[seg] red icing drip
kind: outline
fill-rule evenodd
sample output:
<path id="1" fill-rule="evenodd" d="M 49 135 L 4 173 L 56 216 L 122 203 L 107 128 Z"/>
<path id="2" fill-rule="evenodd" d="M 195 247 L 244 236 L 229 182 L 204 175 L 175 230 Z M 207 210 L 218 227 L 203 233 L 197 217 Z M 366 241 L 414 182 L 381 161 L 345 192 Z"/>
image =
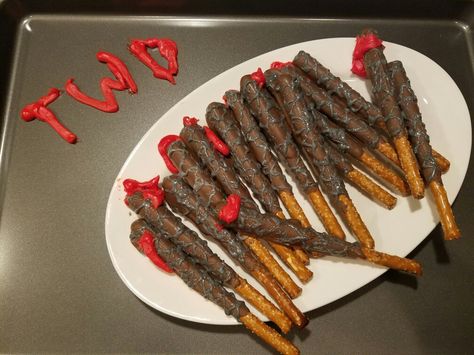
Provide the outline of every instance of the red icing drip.
<path id="1" fill-rule="evenodd" d="M 181 139 L 178 135 L 167 135 L 161 139 L 158 145 L 158 150 L 164 161 L 166 166 L 171 173 L 175 174 L 179 172 L 179 171 L 172 162 L 168 155 L 167 150 L 168 146 L 173 142 Z"/>
<path id="2" fill-rule="evenodd" d="M 24 121 L 29 122 L 35 119 L 37 119 L 48 124 L 65 140 L 69 143 L 73 144 L 77 142 L 77 136 L 61 124 L 55 115 L 47 106 L 51 103 L 55 101 L 60 95 L 59 89 L 55 88 L 51 88 L 48 93 L 48 94 L 42 97 L 35 102 L 27 105 L 22 109 L 21 113 L 21 117 Z"/>
<path id="3" fill-rule="evenodd" d="M 273 69 L 279 69 L 283 68 L 287 66 L 293 65 L 293 63 L 291 61 L 287 62 L 274 61 L 271 65 L 270 68 Z"/>
<path id="4" fill-rule="evenodd" d="M 223 230 L 224 227 L 220 224 L 219 223 L 215 223 L 215 226 L 216 228 L 219 232 Z"/>
<path id="5" fill-rule="evenodd" d="M 171 39 L 167 39 L 149 38 L 151 39 L 139 40 L 141 39 L 132 40 L 129 46 L 130 52 L 140 60 L 144 64 L 152 70 L 154 77 L 167 80 L 173 84 L 175 84 L 175 80 L 173 76 L 177 74 L 179 69 L 177 59 L 178 50 L 175 42 Z M 168 67 L 167 69 L 157 63 L 148 52 L 149 47 L 150 49 L 157 48 L 160 54 L 168 63 Z"/>
<path id="6" fill-rule="evenodd" d="M 209 127 L 205 126 L 203 128 L 208 139 L 213 145 L 215 149 L 225 156 L 229 155 L 230 151 L 228 146 L 209 128 Z"/>
<path id="7" fill-rule="evenodd" d="M 226 201 L 226 205 L 219 211 L 218 219 L 226 223 L 231 223 L 237 219 L 240 211 L 240 206 L 241 200 L 239 195 L 235 194 L 232 194 L 227 197 Z"/>
<path id="8" fill-rule="evenodd" d="M 370 34 L 357 36 L 356 40 L 356 44 L 353 53 L 352 62 L 352 66 L 351 71 L 355 74 L 364 78 L 367 76 L 364 65 L 363 60 L 365 53 L 373 48 L 377 48 L 383 45 L 382 40 L 378 38 L 376 34 L 368 33 Z"/>
<path id="9" fill-rule="evenodd" d="M 198 119 L 194 117 L 185 116 L 184 118 L 183 116 L 183 125 L 186 126 L 190 126 L 198 124 Z"/>
<path id="10" fill-rule="evenodd" d="M 138 245 L 146 256 L 157 266 L 165 272 L 172 273 L 173 271 L 164 261 L 158 254 L 156 248 L 153 235 L 149 231 L 145 230 L 142 235 L 138 241 Z"/>
<path id="11" fill-rule="evenodd" d="M 102 78 L 100 82 L 100 87 L 105 100 L 103 101 L 93 98 L 81 92 L 78 86 L 73 82 L 73 78 L 68 80 L 65 87 L 68 94 L 78 101 L 102 111 L 110 113 L 118 111 L 118 103 L 112 90 L 122 91 L 128 88 L 131 93 L 137 93 L 137 86 L 126 66 L 118 57 L 106 52 L 97 52 L 97 59 L 101 62 L 106 64 L 111 72 L 115 75 L 116 80 L 109 78 Z"/>
<path id="12" fill-rule="evenodd" d="M 262 88 L 265 84 L 266 82 L 264 74 L 261 68 L 258 68 L 255 72 L 251 74 L 251 78 L 255 81 L 256 81 L 259 88 Z"/>
<path id="13" fill-rule="evenodd" d="M 135 180 L 131 179 L 127 179 L 123 181 L 123 185 L 127 196 L 131 196 L 136 192 L 140 192 L 143 194 L 143 198 L 149 200 L 155 209 L 159 207 L 163 203 L 164 199 L 164 192 L 158 185 L 159 180 L 160 176 L 156 176 L 156 177 L 148 181 L 143 182 L 139 182 Z"/>

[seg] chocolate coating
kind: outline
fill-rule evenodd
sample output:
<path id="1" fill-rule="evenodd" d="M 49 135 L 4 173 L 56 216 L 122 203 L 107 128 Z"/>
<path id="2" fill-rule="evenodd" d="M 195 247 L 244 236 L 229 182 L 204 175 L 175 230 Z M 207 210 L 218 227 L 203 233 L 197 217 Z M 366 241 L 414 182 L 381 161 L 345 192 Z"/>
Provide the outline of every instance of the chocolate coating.
<path id="1" fill-rule="evenodd" d="M 278 192 L 287 192 L 291 193 L 292 189 L 281 169 L 277 159 L 271 150 L 269 143 L 260 129 L 255 119 L 252 115 L 249 109 L 245 104 L 240 93 L 235 90 L 230 90 L 225 93 L 226 102 L 232 110 L 235 118 L 239 124 L 245 140 L 252 151 L 257 161 L 261 164 L 263 173 L 268 177 L 274 190 Z"/>
<path id="2" fill-rule="evenodd" d="M 132 241 L 142 235 L 145 230 L 148 230 L 154 237 L 156 249 L 158 254 L 188 286 L 199 293 L 204 297 L 222 308 L 227 315 L 231 315 L 238 320 L 242 317 L 250 313 L 244 302 L 237 300 L 234 294 L 229 292 L 211 277 L 203 268 L 198 265 L 190 258 L 177 246 L 162 234 L 151 229 L 144 220 L 138 220 L 133 223 L 131 229 L 131 239 Z"/>
<path id="3" fill-rule="evenodd" d="M 268 214 L 261 214 L 253 210 L 245 208 L 241 208 L 238 220 L 232 226 L 233 228 L 277 243 L 289 246 L 299 246 L 308 253 L 317 252 L 326 255 L 354 258 L 365 258 L 362 253 L 357 243 L 350 243 L 335 237 L 331 236 L 326 233 L 322 233 L 316 232 L 312 227 L 304 228 L 295 220 L 282 220 L 275 216 Z"/>
<path id="4" fill-rule="evenodd" d="M 309 193 L 317 189 L 317 185 L 310 172 L 305 165 L 298 148 L 291 135 L 291 130 L 286 121 L 284 114 L 269 92 L 264 87 L 261 90 L 249 74 L 241 78 L 241 92 L 253 116 L 257 118 L 259 124 L 267 138 L 271 143 L 281 162 L 284 163 L 288 171 L 300 189 L 306 193 Z"/>
<path id="5" fill-rule="evenodd" d="M 176 175 L 172 175 L 165 178 L 162 183 L 167 202 L 174 212 L 178 213 L 188 218 L 198 227 L 201 232 L 217 241 L 226 250 L 229 255 L 243 267 L 246 271 L 251 273 L 254 269 L 261 267 L 259 261 L 257 261 L 254 255 L 243 241 L 232 232 L 219 226 L 221 222 L 217 218 L 214 214 L 201 203 L 195 193 L 190 186 L 186 184 L 184 180 Z"/>
<path id="6" fill-rule="evenodd" d="M 375 103 L 379 106 L 384 117 L 388 132 L 393 139 L 401 136 L 406 136 L 406 131 L 400 110 L 395 95 L 393 82 L 392 82 L 388 72 L 386 59 L 381 48 L 375 48 L 368 51 L 364 56 L 364 64 L 368 77 L 371 81 L 372 85 L 372 93 Z"/>
<path id="7" fill-rule="evenodd" d="M 301 50 L 294 59 L 293 63 L 306 73 L 311 79 L 315 81 L 318 85 L 327 90 L 330 95 L 334 94 L 345 102 L 352 112 L 359 113 L 366 119 L 371 127 L 379 120 L 384 120 L 383 116 L 378 107 L 367 101 L 356 91 L 345 82 L 333 74 L 318 61 L 309 54 Z"/>
<path id="8" fill-rule="evenodd" d="M 425 126 L 422 120 L 422 116 L 417 103 L 417 98 L 412 88 L 403 65 L 399 60 L 388 63 L 388 69 L 390 77 L 394 84 L 395 93 L 398 103 L 402 110 L 402 114 L 405 122 L 412 146 L 414 152 L 420 165 L 425 181 L 428 184 L 434 180 L 441 183 L 441 172 L 434 159 L 432 153 L 432 149 L 430 143 L 430 139 Z"/>
<path id="9" fill-rule="evenodd" d="M 167 207 L 162 205 L 156 209 L 151 206 L 148 200 L 145 200 L 141 192 L 137 192 L 127 198 L 128 206 L 142 218 L 144 218 L 154 231 L 161 234 L 164 237 L 171 240 L 175 245 L 179 247 L 196 263 L 202 266 L 208 272 L 220 282 L 230 287 L 234 287 L 238 285 L 238 277 L 234 270 L 222 260 L 208 247 L 207 242 L 199 237 L 197 233 L 188 228 L 182 223 L 181 219 L 173 214 Z"/>
<path id="10" fill-rule="evenodd" d="M 227 145 L 230 149 L 234 165 L 242 178 L 246 182 L 256 198 L 263 206 L 266 211 L 272 213 L 276 213 L 281 210 L 279 203 L 278 197 L 267 178 L 261 170 L 261 166 L 256 160 L 246 143 L 231 110 L 226 108 L 223 104 L 215 102 L 208 105 L 206 112 L 206 119 L 209 126 Z"/>
<path id="11" fill-rule="evenodd" d="M 218 181 L 227 195 L 233 194 L 237 194 L 241 197 L 242 204 L 252 208 L 258 208 L 256 204 L 253 200 L 248 190 L 243 184 L 236 173 L 233 167 L 225 160 L 223 156 L 216 152 L 209 142 L 202 127 L 198 125 L 192 125 L 190 126 L 185 126 L 180 133 L 181 138 L 186 145 L 200 160 L 204 166 L 206 166 L 211 175 Z"/>
<path id="12" fill-rule="evenodd" d="M 284 108 L 288 115 L 294 135 L 300 146 L 304 150 L 312 165 L 315 166 L 318 172 L 318 181 L 323 191 L 326 193 L 335 201 L 340 194 L 347 194 L 343 181 L 330 158 L 326 144 L 323 138 L 316 128 L 313 115 L 309 111 L 306 106 L 304 94 L 299 86 L 299 80 L 276 69 L 272 69 L 265 72 L 266 82 L 273 92 L 280 97 Z"/>

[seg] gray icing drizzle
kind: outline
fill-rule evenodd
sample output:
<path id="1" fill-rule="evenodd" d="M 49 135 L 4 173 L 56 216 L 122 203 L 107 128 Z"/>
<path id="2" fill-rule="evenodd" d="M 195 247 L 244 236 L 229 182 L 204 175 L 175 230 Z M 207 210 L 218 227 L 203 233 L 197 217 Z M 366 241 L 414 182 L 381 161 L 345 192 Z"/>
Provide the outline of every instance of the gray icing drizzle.
<path id="1" fill-rule="evenodd" d="M 268 214 L 261 214 L 256 211 L 243 207 L 240 211 L 238 220 L 230 226 L 236 229 L 250 234 L 288 246 L 299 246 L 309 253 L 316 252 L 326 255 L 354 258 L 364 258 L 359 246 L 357 243 L 350 243 L 324 233 L 317 232 L 312 228 L 303 228 L 296 220 L 282 220 L 275 216 Z"/>
<path id="2" fill-rule="evenodd" d="M 303 161 L 301 154 L 291 135 L 291 130 L 285 120 L 284 114 L 269 92 L 264 88 L 259 88 L 254 80 L 253 81 L 248 74 L 241 79 L 241 92 L 253 116 L 256 117 L 262 130 L 269 141 L 272 145 L 280 160 L 286 167 L 288 171 L 300 189 L 306 193 L 309 193 L 317 188 L 317 185 Z"/>
<path id="3" fill-rule="evenodd" d="M 302 70 L 320 86 L 327 90 L 330 95 L 334 94 L 343 99 L 351 110 L 356 113 L 360 113 L 368 122 L 372 127 L 378 120 L 384 120 L 383 116 L 378 107 L 367 101 L 356 91 L 338 77 L 333 74 L 317 60 L 307 53 L 301 50 L 294 59 L 293 63 Z"/>
<path id="4" fill-rule="evenodd" d="M 265 71 L 265 76 L 267 84 L 281 99 L 285 110 L 288 114 L 290 120 L 294 135 L 300 145 L 307 155 L 311 162 L 316 168 L 318 172 L 318 181 L 323 191 L 329 195 L 334 199 L 341 195 L 347 195 L 343 181 L 330 158 L 326 144 L 323 138 L 316 128 L 313 117 L 306 107 L 304 95 L 299 86 L 297 78 L 292 78 L 289 74 L 285 74 L 275 69 Z"/>
<path id="5" fill-rule="evenodd" d="M 216 102 L 209 104 L 206 113 L 206 119 L 209 126 L 227 145 L 231 151 L 233 163 L 240 175 L 250 188 L 258 201 L 260 201 L 267 212 L 275 213 L 281 210 L 279 203 L 278 197 L 267 178 L 261 170 L 261 166 L 257 161 L 247 145 L 234 117 L 232 111 L 226 108 L 223 104 Z"/>
<path id="6" fill-rule="evenodd" d="M 159 233 L 179 247 L 196 263 L 200 265 L 222 283 L 226 285 L 231 285 L 236 276 L 235 272 L 208 247 L 207 242 L 199 237 L 196 232 L 186 227 L 182 222 L 180 218 L 176 216 L 165 206 L 161 206 L 156 209 L 145 203 L 141 192 L 138 192 L 127 198 L 128 204 L 140 217 L 144 218 L 155 232 Z"/>
<path id="7" fill-rule="evenodd" d="M 427 132 L 417 103 L 417 99 L 406 73 L 405 69 L 400 61 L 388 62 L 388 69 L 390 77 L 394 84 L 395 92 L 398 103 L 402 110 L 402 116 L 404 119 L 411 142 L 413 150 L 421 167 L 424 178 L 427 184 L 434 180 L 441 183 L 441 173 L 433 157 L 429 136 Z"/>
<path id="8" fill-rule="evenodd" d="M 250 313 L 244 302 L 237 300 L 234 294 L 229 292 L 212 278 L 201 266 L 197 264 L 183 252 L 181 248 L 176 245 L 162 234 L 151 229 L 144 219 L 133 222 L 131 230 L 131 238 L 132 242 L 142 234 L 144 230 L 147 230 L 153 235 L 158 255 L 163 259 L 188 286 L 199 293 L 204 297 L 221 307 L 227 315 L 231 315 L 238 320 L 242 317 Z"/>
<path id="9" fill-rule="evenodd" d="M 252 151 L 257 161 L 261 164 L 263 172 L 271 182 L 273 189 L 278 192 L 292 192 L 292 189 L 281 169 L 277 159 L 274 155 L 267 140 L 258 125 L 255 119 L 252 115 L 249 109 L 245 104 L 240 93 L 235 90 L 228 90 L 225 94 L 226 102 L 232 110 L 235 118 L 239 124 L 245 140 Z"/>
<path id="10" fill-rule="evenodd" d="M 259 266 L 259 262 L 255 259 L 254 255 L 243 242 L 243 241 L 232 232 L 219 226 L 221 222 L 217 218 L 211 211 L 201 204 L 195 193 L 190 186 L 185 183 L 183 179 L 176 175 L 167 176 L 163 181 L 162 186 L 165 192 L 166 200 L 174 212 L 181 214 L 192 221 L 199 229 L 204 234 L 212 238 L 221 244 L 230 256 L 249 272 L 250 272 Z"/>
<path id="11" fill-rule="evenodd" d="M 207 168 L 210 173 L 220 184 L 226 194 L 237 194 L 241 197 L 242 204 L 252 208 L 258 208 L 255 202 L 252 198 L 248 190 L 240 180 L 233 167 L 225 160 L 223 156 L 214 149 L 209 142 L 202 127 L 198 125 L 191 125 L 183 128 L 180 135 L 186 145 L 201 161 L 203 165 Z"/>
<path id="12" fill-rule="evenodd" d="M 384 117 L 388 132 L 392 138 L 394 138 L 406 135 L 406 131 L 398 104 L 395 97 L 394 86 L 390 78 L 388 73 L 386 60 L 382 50 L 378 48 L 374 48 L 366 53 L 364 56 L 364 65 L 368 76 L 372 83 L 372 93 L 376 104 L 380 107 Z"/>

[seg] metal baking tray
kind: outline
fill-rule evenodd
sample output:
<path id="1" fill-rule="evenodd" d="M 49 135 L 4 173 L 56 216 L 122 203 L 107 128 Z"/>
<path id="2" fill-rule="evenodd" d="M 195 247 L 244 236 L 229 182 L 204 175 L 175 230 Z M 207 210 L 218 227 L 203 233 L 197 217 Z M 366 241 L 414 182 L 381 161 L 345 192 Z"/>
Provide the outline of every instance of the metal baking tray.
<path id="1" fill-rule="evenodd" d="M 148 1 L 104 0 L 62 1 L 4 0 L 0 2 L 0 106 L 1 118 L 0 185 L 0 352 L 109 352 L 216 353 L 260 353 L 267 349 L 240 327 L 202 325 L 175 319 L 149 308 L 131 294 L 114 271 L 105 245 L 104 230 L 105 208 L 110 187 L 124 161 L 139 139 L 159 117 L 188 93 L 224 70 L 262 53 L 291 44 L 320 38 L 353 36 L 366 26 L 376 27 L 385 40 L 411 47 L 433 59 L 447 71 L 461 89 L 473 118 L 474 110 L 473 40 L 474 8 L 472 1 L 406 1 L 388 2 L 306 1 L 298 2 L 270 1 Z M 304 330 L 288 335 L 304 353 L 467 353 L 472 351 L 474 332 L 474 284 L 471 279 L 474 274 L 474 226 L 472 222 L 474 175 L 471 165 L 461 191 L 454 204 L 454 211 L 464 236 L 460 241 L 444 242 L 438 226 L 411 255 L 424 265 L 425 275 L 417 280 L 397 272 L 389 272 L 349 296 L 310 313 L 310 325 Z M 153 78 L 144 66 L 133 62 L 133 69 L 140 91 L 134 98 L 119 92 L 120 111 L 115 114 L 105 114 L 75 102 L 63 94 L 52 106 L 61 121 L 79 136 L 79 144 L 70 145 L 60 140 L 50 128 L 39 122 L 25 123 L 19 119 L 20 108 L 45 94 L 50 87 L 63 87 L 68 78 L 75 77 L 81 88 L 92 95 L 98 95 L 98 79 L 109 72 L 94 59 L 97 50 L 107 50 L 130 62 L 126 46 L 129 38 L 172 37 L 179 45 L 180 72 L 175 87 Z"/>

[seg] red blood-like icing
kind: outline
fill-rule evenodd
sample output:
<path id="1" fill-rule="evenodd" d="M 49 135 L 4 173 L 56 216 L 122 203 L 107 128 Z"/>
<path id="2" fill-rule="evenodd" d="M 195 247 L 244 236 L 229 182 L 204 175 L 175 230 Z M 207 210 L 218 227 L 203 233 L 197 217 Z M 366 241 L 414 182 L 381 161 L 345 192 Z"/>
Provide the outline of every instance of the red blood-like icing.
<path id="1" fill-rule="evenodd" d="M 168 155 L 167 150 L 168 146 L 173 142 L 180 139 L 181 138 L 177 135 L 167 135 L 161 139 L 158 145 L 158 150 L 164 161 L 166 166 L 171 173 L 175 174 L 179 172 L 179 171 L 174 165 Z"/>
<path id="2" fill-rule="evenodd" d="M 24 121 L 28 122 L 37 119 L 48 124 L 65 140 L 69 143 L 73 144 L 77 142 L 77 136 L 61 124 L 55 115 L 47 106 L 51 103 L 55 101 L 60 95 L 59 89 L 55 88 L 51 88 L 48 93 L 48 94 L 42 97 L 35 102 L 27 105 L 22 109 L 21 113 L 21 117 Z"/>
<path id="3" fill-rule="evenodd" d="M 239 195 L 235 194 L 232 194 L 227 197 L 226 202 L 227 202 L 225 206 L 220 210 L 218 216 L 219 220 L 220 220 L 226 223 L 231 223 L 237 219 L 240 211 L 240 206 L 241 200 Z"/>
<path id="4" fill-rule="evenodd" d="M 283 68 L 287 66 L 293 65 L 294 64 L 290 61 L 286 62 L 275 61 L 271 64 L 270 68 L 273 69 L 279 69 Z"/>
<path id="5" fill-rule="evenodd" d="M 364 78 L 367 76 L 364 65 L 363 60 L 365 53 L 373 48 L 377 48 L 383 46 L 383 41 L 374 34 L 370 32 L 369 34 L 357 36 L 356 40 L 356 44 L 353 52 L 352 65 L 351 71 L 355 74 Z"/>
<path id="6" fill-rule="evenodd" d="M 138 92 L 138 87 L 125 64 L 117 57 L 107 52 L 98 52 L 96 56 L 99 62 L 104 63 L 108 66 L 109 70 L 113 73 L 119 82 L 125 87 L 129 89 L 130 93 L 134 94 Z"/>
<path id="7" fill-rule="evenodd" d="M 172 273 L 173 271 L 164 261 L 158 254 L 156 248 L 153 235 L 149 231 L 145 230 L 142 235 L 138 240 L 138 244 L 140 248 L 147 257 L 157 266 L 165 272 Z"/>
<path id="8" fill-rule="evenodd" d="M 138 39 L 132 40 L 129 46 L 130 52 L 140 60 L 144 64 L 152 70 L 154 77 L 167 80 L 173 84 L 175 84 L 175 80 L 173 76 L 177 74 L 179 69 L 177 59 L 178 49 L 176 43 L 170 39 L 151 38 L 143 40 Z M 150 49 L 157 48 L 160 54 L 168 63 L 168 67 L 167 69 L 157 63 L 148 52 L 149 47 Z"/>
<path id="9" fill-rule="evenodd" d="M 256 71 L 251 74 L 251 78 L 256 82 L 259 88 L 262 88 L 265 84 L 266 82 L 264 74 L 261 68 L 258 68 L 257 71 Z"/>
<path id="10" fill-rule="evenodd" d="M 185 116 L 184 118 L 183 116 L 183 125 L 186 126 L 190 126 L 198 124 L 198 119 L 194 117 Z"/>
<path id="11" fill-rule="evenodd" d="M 118 57 L 106 52 L 98 52 L 96 56 L 99 61 L 106 64 L 116 79 L 108 78 L 102 78 L 100 82 L 100 87 L 105 100 L 103 101 L 93 98 L 81 92 L 78 86 L 74 83 L 74 79 L 72 78 L 67 81 L 65 88 L 68 94 L 78 101 L 102 111 L 110 113 L 117 112 L 119 107 L 114 94 L 112 90 L 122 91 L 128 88 L 131 93 L 137 93 L 137 86 L 126 66 Z"/>
<path id="12" fill-rule="evenodd" d="M 215 226 L 216 228 L 219 232 L 223 230 L 224 227 L 220 224 L 219 223 L 215 223 Z"/>
<path id="13" fill-rule="evenodd" d="M 203 128 L 208 139 L 213 145 L 215 149 L 225 156 L 226 156 L 230 154 L 230 149 L 209 127 L 205 126 Z"/>
<path id="14" fill-rule="evenodd" d="M 135 180 L 131 179 L 127 179 L 123 181 L 123 185 L 127 196 L 131 196 L 136 192 L 140 192 L 143 194 L 143 198 L 149 200 L 155 209 L 159 207 L 163 203 L 164 199 L 164 192 L 158 185 L 160 177 L 157 176 L 152 179 L 148 181 L 143 182 L 139 182 Z"/>

